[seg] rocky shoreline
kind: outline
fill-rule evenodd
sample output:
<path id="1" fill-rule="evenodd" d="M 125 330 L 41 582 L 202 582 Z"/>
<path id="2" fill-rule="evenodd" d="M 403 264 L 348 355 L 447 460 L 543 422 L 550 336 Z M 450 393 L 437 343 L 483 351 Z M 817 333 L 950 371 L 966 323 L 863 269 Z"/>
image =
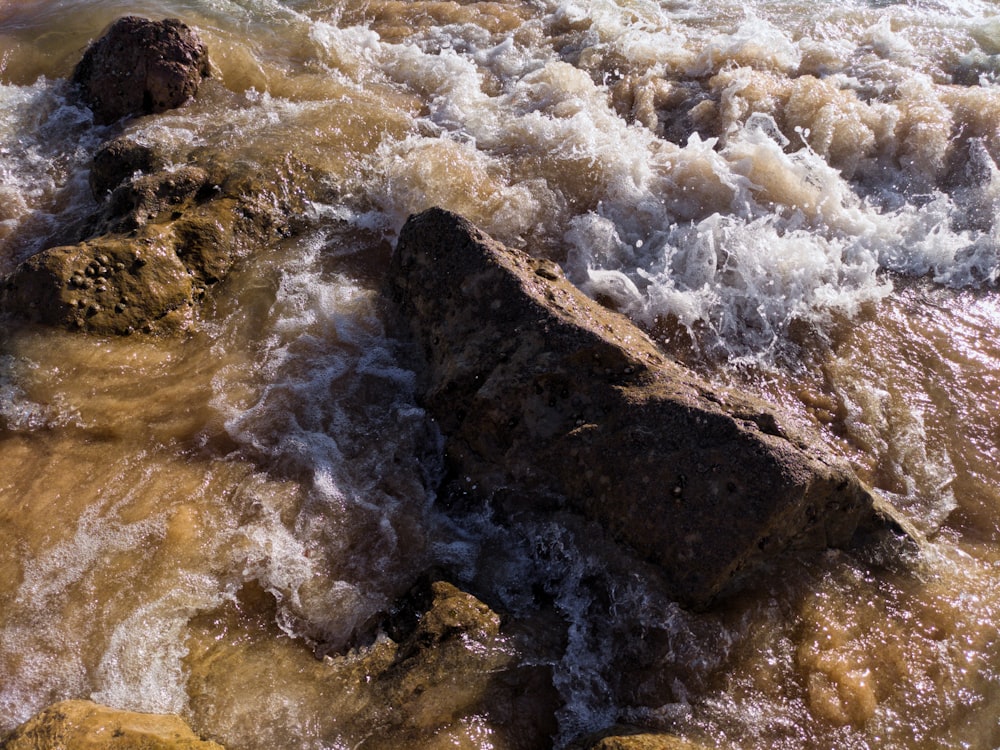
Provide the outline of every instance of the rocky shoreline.
<path id="1" fill-rule="evenodd" d="M 445 504 L 491 506 L 500 517 L 567 510 L 599 524 L 607 538 L 662 569 L 667 594 L 693 608 L 711 607 L 781 555 L 818 553 L 830 547 L 873 543 L 873 536 L 917 545 L 917 534 L 859 481 L 850 468 L 771 406 L 742 392 L 716 387 L 676 363 L 630 321 L 587 298 L 567 281 L 558 266 L 501 245 L 455 214 L 435 209 L 411 217 L 401 232 L 385 288 L 397 335 L 414 340 L 423 401 L 444 434 L 447 474 L 438 495 Z M 222 153 L 193 149 L 181 165 L 173 164 L 153 146 L 115 136 L 95 154 L 91 185 L 100 207 L 77 244 L 49 248 L 24 261 L 2 284 L 0 311 L 35 322 L 99 335 L 163 334 L 197 325 L 198 306 L 237 262 L 290 234 L 308 196 L 321 189 L 306 167 L 288 160 L 268 165 L 232 163 Z M 511 747 L 544 747 L 551 739 L 558 696 L 547 673 L 494 646 L 502 634 L 501 617 L 481 601 L 444 580 L 428 581 L 381 624 L 387 635 L 358 659 L 358 674 L 375 680 L 386 705 L 403 706 L 393 736 L 410 731 L 409 716 L 438 710 L 429 698 L 440 683 L 492 674 L 455 714 L 500 713 L 511 728 Z M 184 105 L 210 71 L 207 51 L 194 32 L 176 19 L 154 23 L 128 16 L 85 53 L 74 78 L 99 123 L 111 123 Z M 72 700 L 46 709 L 0 744 L 3 749 L 68 747 L 214 748 L 173 717 L 156 720 Z M 574 747 L 607 750 L 634 748 L 695 749 L 697 745 L 666 735 L 620 726 Z M 482 645 L 480 663 L 454 645 L 471 641 Z M 299 186 L 280 196 L 267 186 L 278 183 Z M 115 739 L 86 744 L 102 732 Z"/>
<path id="2" fill-rule="evenodd" d="M 276 194 L 269 186 L 280 184 L 304 186 L 310 181 L 302 166 L 286 160 L 275 163 L 234 161 L 222 151 L 196 148 L 171 160 L 158 146 L 141 143 L 124 134 L 107 140 L 93 156 L 90 185 L 99 209 L 87 223 L 77 244 L 48 248 L 23 261 L 5 281 L 0 292 L 0 309 L 16 316 L 49 325 L 99 334 L 176 331 L 189 326 L 207 289 L 224 278 L 236 260 L 288 234 L 290 218 L 303 210 L 301 193 Z M 98 123 L 125 123 L 131 118 L 160 113 L 186 104 L 197 93 L 201 80 L 210 74 L 208 52 L 197 33 L 175 18 L 157 22 L 128 15 L 117 22 L 84 53 L 72 79 Z"/>

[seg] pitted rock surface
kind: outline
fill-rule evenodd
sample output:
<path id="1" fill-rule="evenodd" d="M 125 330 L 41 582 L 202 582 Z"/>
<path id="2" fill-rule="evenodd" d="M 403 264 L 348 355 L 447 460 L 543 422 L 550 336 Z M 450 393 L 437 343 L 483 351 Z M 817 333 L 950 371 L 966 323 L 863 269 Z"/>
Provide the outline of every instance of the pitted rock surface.
<path id="1" fill-rule="evenodd" d="M 210 67 L 207 49 L 196 32 L 177 19 L 154 21 L 136 16 L 126 16 L 115 21 L 103 35 L 87 49 L 74 72 L 72 80 L 79 85 L 84 99 L 94 112 L 95 120 L 100 124 L 109 124 L 125 117 L 159 113 L 181 106 L 196 95 L 202 79 L 210 75 Z"/>
<path id="2" fill-rule="evenodd" d="M 277 163 L 224 162 L 218 155 L 198 153 L 201 163 L 164 168 L 165 159 L 154 150 L 118 138 L 94 158 L 98 184 L 106 188 L 100 209 L 91 219 L 84 239 L 76 244 L 48 248 L 23 261 L 0 285 L 0 310 L 40 323 L 99 334 L 170 331 L 188 328 L 209 288 L 224 278 L 237 259 L 288 234 L 290 216 L 300 212 L 304 193 L 275 194 L 272 186 L 309 181 L 299 164 L 287 158 Z M 115 165 L 113 155 L 119 155 L 123 163 Z"/>

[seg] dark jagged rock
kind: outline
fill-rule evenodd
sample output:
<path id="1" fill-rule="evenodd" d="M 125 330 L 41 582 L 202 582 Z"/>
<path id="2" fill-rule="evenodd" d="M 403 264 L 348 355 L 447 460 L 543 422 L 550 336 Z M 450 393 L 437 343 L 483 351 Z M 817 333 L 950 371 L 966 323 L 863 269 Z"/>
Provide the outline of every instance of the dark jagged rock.
<path id="1" fill-rule="evenodd" d="M 845 464 L 802 436 L 766 403 L 733 390 L 714 386 L 664 356 L 650 339 L 624 317 L 603 308 L 570 285 L 556 265 L 500 245 L 460 217 L 438 208 L 410 218 L 402 230 L 391 267 L 387 292 L 422 353 L 422 398 L 446 437 L 446 461 L 452 478 L 442 494 L 492 502 L 515 510 L 565 504 L 603 525 L 612 535 L 664 569 L 673 596 L 694 606 L 707 605 L 763 562 L 789 550 L 816 550 L 849 543 L 859 526 L 878 526 L 882 521 L 871 496 Z"/>
<path id="2" fill-rule="evenodd" d="M 195 96 L 203 78 L 209 76 L 210 69 L 207 49 L 196 32 L 177 19 L 155 21 L 135 16 L 126 16 L 115 21 L 103 35 L 87 49 L 74 72 L 72 80 L 79 85 L 84 99 L 91 108 L 98 123 L 108 124 L 125 117 L 163 112 L 181 106 Z"/>
<path id="3" fill-rule="evenodd" d="M 44 710 L 21 726 L 0 745 L 1 750 L 139 750 L 225 750 L 220 744 L 200 739 L 179 716 L 171 715 L 147 714 L 112 709 L 86 700 L 70 700 L 55 704 Z"/>

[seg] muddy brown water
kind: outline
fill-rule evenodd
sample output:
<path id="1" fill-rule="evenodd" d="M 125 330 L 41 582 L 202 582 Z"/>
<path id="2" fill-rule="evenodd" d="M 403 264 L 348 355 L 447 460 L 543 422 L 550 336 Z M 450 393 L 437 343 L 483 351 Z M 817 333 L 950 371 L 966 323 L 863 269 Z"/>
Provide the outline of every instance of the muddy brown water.
<path id="1" fill-rule="evenodd" d="M 483 591 L 511 618 L 530 624 L 540 595 L 558 631 L 546 655 L 560 699 L 556 746 L 621 720 L 664 729 L 723 748 L 988 748 L 1000 746 L 1000 401 L 997 207 L 1000 202 L 1000 4 L 983 0 L 837 3 L 644 1 L 430 2 L 0 0 L 0 271 L 71 234 L 95 206 L 87 188 L 87 160 L 114 128 L 95 127 L 64 83 L 86 42 L 122 13 L 180 17 L 200 30 L 216 70 L 190 107 L 125 125 L 132 137 L 158 144 L 178 163 L 205 146 L 246 162 L 291 154 L 324 175 L 333 198 L 310 206 L 297 235 L 244 261 L 214 293 L 194 330 L 177 336 L 112 338 L 77 336 L 4 320 L 0 340 L 0 736 L 50 702 L 78 696 L 137 710 L 181 712 L 195 728 L 232 748 L 347 748 L 365 741 L 388 711 L 358 676 L 349 649 L 420 572 L 435 564 Z M 770 571 L 745 593 L 709 614 L 691 614 L 663 597 L 645 568 L 590 544 L 587 529 L 540 518 L 502 529 L 486 517 L 451 517 L 432 500 L 440 458 L 435 428 L 416 403 L 404 348 L 383 333 L 378 290 L 396 233 L 408 214 L 435 204 L 464 213 L 501 240 L 558 260 L 582 289 L 615 305 L 708 377 L 745 386 L 787 407 L 930 536 L 927 552 L 903 563 L 883 551 L 832 552 Z M 440 719 L 453 697 L 443 690 L 423 747 L 503 748 L 507 740 L 487 713 Z"/>

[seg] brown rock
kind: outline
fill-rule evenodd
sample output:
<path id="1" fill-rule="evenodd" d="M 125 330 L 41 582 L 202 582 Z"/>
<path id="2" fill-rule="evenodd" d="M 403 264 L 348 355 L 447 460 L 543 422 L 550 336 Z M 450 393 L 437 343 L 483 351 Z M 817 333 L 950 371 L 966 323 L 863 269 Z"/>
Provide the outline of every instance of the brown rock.
<path id="1" fill-rule="evenodd" d="M 104 35 L 88 48 L 74 71 L 72 80 L 81 87 L 83 98 L 92 109 L 97 123 L 108 124 L 125 117 L 163 112 L 180 106 L 196 95 L 202 79 L 210 74 L 208 53 L 197 33 L 177 19 L 154 21 L 135 16 L 126 16 L 113 23 Z"/>
<path id="2" fill-rule="evenodd" d="M 115 165 L 111 156 L 100 168 L 99 185 L 109 185 L 122 178 L 89 223 L 84 242 L 42 250 L 19 265 L 0 287 L 0 309 L 37 322 L 101 334 L 127 334 L 136 331 L 168 331 L 186 327 L 193 318 L 192 313 L 211 285 L 223 279 L 237 259 L 287 233 L 289 216 L 302 206 L 303 195 L 275 196 L 259 173 L 265 173 L 280 185 L 297 180 L 297 165 L 284 159 L 280 165 L 221 164 L 207 157 L 204 166 L 186 165 L 166 170 L 157 164 L 162 158 L 116 139 L 108 154 L 122 154 L 123 164 Z M 145 174 L 146 165 L 157 171 Z"/>
<path id="3" fill-rule="evenodd" d="M 141 144 L 124 136 L 104 142 L 94 155 L 89 182 L 94 197 L 101 201 L 111 191 L 123 183 L 133 178 L 138 173 L 150 173 L 161 170 L 166 166 L 167 160 L 156 148 L 145 144 Z"/>
<path id="4" fill-rule="evenodd" d="M 198 194 L 205 189 L 211 189 L 206 171 L 196 166 L 185 166 L 174 170 L 158 172 L 148 175 L 137 174 L 134 178 L 120 185 L 109 197 L 105 211 L 105 221 L 100 228 L 107 232 L 129 232 L 152 223 L 164 223 L 178 218 L 193 205 L 198 203 Z"/>
<path id="5" fill-rule="evenodd" d="M 504 748 L 534 750 L 551 746 L 551 737 L 557 729 L 554 716 L 559 704 L 549 668 L 523 664 L 509 638 L 502 635 L 500 617 L 481 601 L 449 583 L 440 580 L 410 596 L 418 602 L 415 627 L 402 637 L 392 661 L 381 662 L 376 651 L 368 658 L 365 673 L 371 675 L 378 708 L 369 737 L 358 746 L 366 749 L 426 746 L 432 738 L 473 717 L 484 717 Z M 395 708 L 387 713 L 384 706 Z"/>
<path id="6" fill-rule="evenodd" d="M 572 744 L 569 750 L 711 750 L 708 746 L 683 739 L 671 734 L 619 727 L 616 727 Z"/>
<path id="7" fill-rule="evenodd" d="M 873 499 L 846 465 L 803 436 L 766 403 L 733 390 L 713 386 L 665 356 L 648 337 L 625 318 L 602 307 L 571 286 L 557 266 L 496 243 L 459 216 L 435 208 L 407 220 L 392 261 L 387 291 L 417 343 L 423 360 L 423 400 L 446 436 L 446 460 L 452 479 L 444 493 L 478 502 L 491 500 L 511 510 L 566 504 L 603 525 L 612 535 L 664 569 L 671 595 L 694 606 L 703 606 L 735 587 L 744 575 L 781 552 L 848 544 L 860 523 L 874 518 Z"/>
<path id="8" fill-rule="evenodd" d="M 220 744 L 199 739 L 181 718 L 173 715 L 146 714 L 115 710 L 85 700 L 71 700 L 58 703 L 44 710 L 17 729 L 0 747 L 3 750 L 225 750 Z"/>
<path id="9" fill-rule="evenodd" d="M 29 319 L 46 324 L 101 333 L 123 334 L 138 330 L 165 330 L 182 327 L 190 315 L 194 289 L 191 276 L 175 251 L 173 232 L 166 230 L 133 238 L 111 235 L 75 245 L 52 248 L 34 255 L 19 266 L 8 280 L 2 296 L 3 306 Z"/>
<path id="10" fill-rule="evenodd" d="M 104 211 L 105 219 L 101 229 L 107 232 L 130 232 L 151 223 L 163 223 L 179 218 L 184 212 L 202 201 L 198 200 L 200 194 L 207 198 L 211 190 L 208 174 L 203 168 L 188 165 L 169 171 L 164 170 L 149 175 L 139 174 L 119 186 L 110 196 Z"/>

